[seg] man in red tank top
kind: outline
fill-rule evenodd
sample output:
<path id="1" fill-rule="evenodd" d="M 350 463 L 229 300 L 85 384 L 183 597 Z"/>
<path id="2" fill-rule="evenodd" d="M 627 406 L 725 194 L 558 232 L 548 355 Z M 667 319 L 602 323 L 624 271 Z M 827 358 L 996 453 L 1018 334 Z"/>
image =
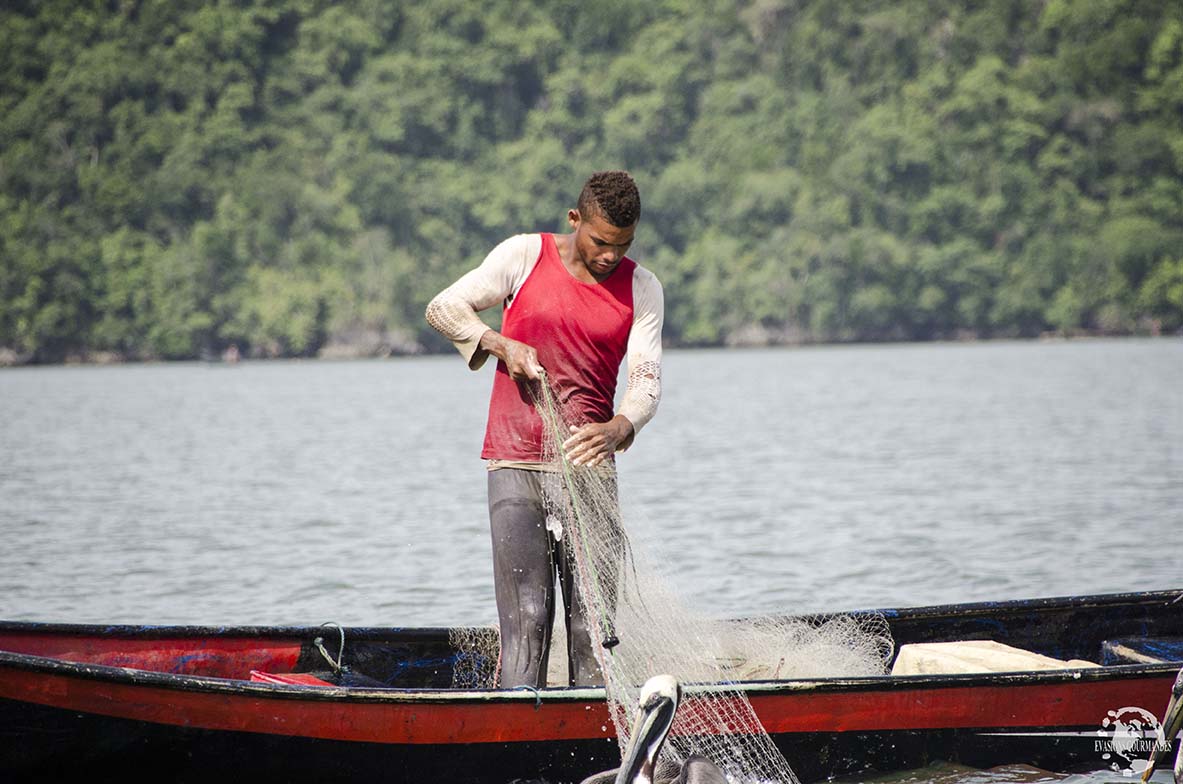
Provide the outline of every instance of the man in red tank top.
<path id="1" fill-rule="evenodd" d="M 545 686 L 550 632 L 554 616 L 556 575 L 562 589 L 568 635 L 568 668 L 570 685 L 602 684 L 588 623 L 574 597 L 573 565 L 546 525 L 542 485 L 551 466 L 544 462 L 541 421 L 527 385 L 538 384 L 543 368 L 568 421 L 579 423 L 562 447 L 573 464 L 589 466 L 611 463 L 655 412 L 660 395 L 662 291 L 654 275 L 624 255 L 633 241 L 640 210 L 639 194 L 631 177 L 623 171 L 597 172 L 585 184 L 575 209 L 568 210 L 569 235 L 522 234 L 502 242 L 483 262 L 435 298 L 427 309 L 427 321 L 452 341 L 474 370 L 491 354 L 498 359 L 482 456 L 487 462 L 495 583 L 501 634 L 501 687 Z M 486 327 L 475 314 L 502 301 L 505 309 L 500 332 Z M 618 372 L 627 357 L 628 386 L 619 410 L 612 409 Z"/>

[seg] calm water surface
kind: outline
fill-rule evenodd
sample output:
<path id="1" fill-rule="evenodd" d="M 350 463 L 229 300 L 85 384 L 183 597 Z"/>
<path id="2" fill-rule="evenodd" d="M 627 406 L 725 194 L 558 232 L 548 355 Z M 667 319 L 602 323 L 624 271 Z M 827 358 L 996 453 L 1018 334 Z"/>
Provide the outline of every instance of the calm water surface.
<path id="1" fill-rule="evenodd" d="M 624 513 L 634 537 L 667 564 L 670 579 L 706 611 L 725 616 L 1182 587 L 1177 540 L 1183 524 L 1183 340 L 1151 340 L 905 345 L 666 353 L 662 410 L 619 462 Z M 485 624 L 495 620 L 480 444 L 492 372 L 469 373 L 457 356 L 355 362 L 296 362 L 25 368 L 0 371 L 0 618 L 82 622 L 224 623 Z M 948 781 L 928 768 L 909 781 Z M 1026 773 L 982 773 L 995 783 Z"/>
<path id="2" fill-rule="evenodd" d="M 1183 521 L 1183 340 L 918 345 L 667 353 L 662 410 L 620 462 L 624 512 L 635 537 L 665 558 L 671 579 L 705 609 L 720 614 L 841 609 L 1183 586 L 1175 541 Z M 316 362 L 25 368 L 0 373 L 0 617 L 65 621 L 239 623 L 480 624 L 494 620 L 481 443 L 491 372 L 469 373 L 457 356 L 342 363 Z"/>

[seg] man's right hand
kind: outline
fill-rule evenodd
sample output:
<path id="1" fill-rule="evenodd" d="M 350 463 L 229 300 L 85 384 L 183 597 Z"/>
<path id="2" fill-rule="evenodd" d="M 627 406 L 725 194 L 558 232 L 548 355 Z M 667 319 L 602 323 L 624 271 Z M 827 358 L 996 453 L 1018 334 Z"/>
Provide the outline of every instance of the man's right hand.
<path id="1" fill-rule="evenodd" d="M 489 328 L 482 336 L 479 345 L 505 363 L 510 377 L 516 381 L 538 380 L 543 369 L 538 360 L 536 351 L 533 347 L 521 342 L 508 338 Z"/>

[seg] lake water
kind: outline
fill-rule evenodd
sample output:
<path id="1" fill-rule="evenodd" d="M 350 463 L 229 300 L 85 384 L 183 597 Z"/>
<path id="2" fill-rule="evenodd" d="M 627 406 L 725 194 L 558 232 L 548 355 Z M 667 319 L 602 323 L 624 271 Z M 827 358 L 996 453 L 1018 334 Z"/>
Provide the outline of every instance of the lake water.
<path id="1" fill-rule="evenodd" d="M 624 516 L 635 539 L 661 561 L 689 601 L 718 616 L 862 608 L 1182 587 L 1178 540 L 1183 524 L 1183 339 L 898 345 L 666 353 L 662 410 L 619 461 Z M 0 371 L 0 618 L 87 622 L 433 625 L 495 622 L 481 444 L 492 368 L 471 374 L 457 356 L 350 362 L 289 362 L 22 368 Z M 948 780 L 949 776 L 923 773 L 910 781 Z M 986 781 L 1018 780 L 1008 773 L 986 774 Z"/>
<path id="2" fill-rule="evenodd" d="M 694 603 L 720 615 L 879 607 L 1114 591 L 1183 587 L 1177 544 L 1183 521 L 1183 340 L 1151 340 L 887 345 L 768 350 L 667 352 L 660 413 L 619 460 L 624 515 L 635 538 L 668 565 L 669 577 Z M 457 356 L 353 362 L 289 362 L 22 368 L 0 371 L 0 617 L 59 621 L 217 623 L 484 624 L 495 620 L 483 464 L 479 458 L 492 367 L 472 374 Z"/>

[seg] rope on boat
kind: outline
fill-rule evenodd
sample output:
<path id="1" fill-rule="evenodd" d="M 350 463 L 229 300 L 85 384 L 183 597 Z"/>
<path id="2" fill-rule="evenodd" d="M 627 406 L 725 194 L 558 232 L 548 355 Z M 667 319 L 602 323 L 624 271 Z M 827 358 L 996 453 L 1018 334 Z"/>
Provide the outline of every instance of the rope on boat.
<path id="1" fill-rule="evenodd" d="M 534 705 L 534 709 L 537 710 L 541 707 L 542 702 L 540 692 L 538 688 L 525 684 L 513 687 L 513 690 L 525 690 L 533 693 L 535 700 Z"/>
<path id="2" fill-rule="evenodd" d="M 340 643 L 337 657 L 335 661 L 329 654 L 324 645 L 324 638 L 319 636 L 314 639 L 313 643 L 323 657 L 328 663 L 335 673 L 340 674 L 342 671 L 342 665 L 343 653 L 345 645 L 345 632 L 343 627 L 334 622 L 325 622 L 320 626 L 336 628 L 340 634 Z"/>

